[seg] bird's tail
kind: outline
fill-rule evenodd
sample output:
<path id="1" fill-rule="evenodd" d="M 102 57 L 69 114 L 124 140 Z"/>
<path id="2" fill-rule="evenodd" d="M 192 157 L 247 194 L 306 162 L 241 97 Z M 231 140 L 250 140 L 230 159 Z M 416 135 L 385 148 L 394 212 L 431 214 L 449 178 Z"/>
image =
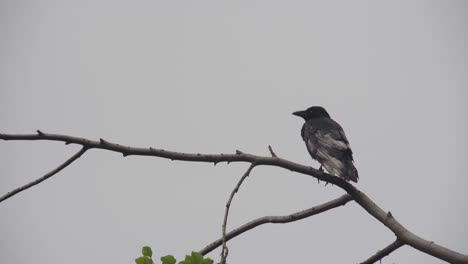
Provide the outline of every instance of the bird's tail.
<path id="1" fill-rule="evenodd" d="M 346 180 L 350 180 L 357 183 L 359 178 L 357 169 L 355 167 L 352 161 L 353 160 L 349 160 L 345 162 L 345 172 L 344 179 Z"/>

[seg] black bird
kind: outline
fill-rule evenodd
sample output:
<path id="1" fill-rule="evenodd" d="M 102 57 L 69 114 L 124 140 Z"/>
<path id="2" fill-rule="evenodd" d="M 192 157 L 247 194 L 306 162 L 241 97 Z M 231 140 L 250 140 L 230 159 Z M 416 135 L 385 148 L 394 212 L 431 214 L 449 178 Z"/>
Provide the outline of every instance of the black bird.
<path id="1" fill-rule="evenodd" d="M 353 164 L 353 153 L 343 130 L 341 126 L 331 118 L 327 111 L 322 107 L 318 106 L 314 106 L 302 111 L 295 112 L 292 114 L 301 117 L 306 121 L 301 130 L 301 135 L 306 144 L 307 149 L 313 159 L 321 163 L 321 171 L 323 165 L 329 174 L 340 177 L 348 181 L 350 180 L 354 182 L 358 182 L 358 174 L 357 170 Z"/>

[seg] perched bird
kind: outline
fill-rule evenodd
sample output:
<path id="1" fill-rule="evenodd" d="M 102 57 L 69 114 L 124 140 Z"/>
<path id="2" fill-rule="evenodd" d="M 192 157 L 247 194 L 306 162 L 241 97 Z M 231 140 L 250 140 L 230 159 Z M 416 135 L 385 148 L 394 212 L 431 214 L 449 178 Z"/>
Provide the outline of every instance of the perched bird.
<path id="1" fill-rule="evenodd" d="M 323 165 L 329 174 L 340 177 L 348 181 L 350 180 L 354 182 L 358 182 L 358 174 L 357 170 L 353 164 L 353 153 L 350 147 L 349 142 L 341 126 L 331 118 L 327 111 L 322 107 L 318 106 L 314 106 L 302 111 L 295 112 L 292 114 L 301 117 L 306 121 L 301 130 L 301 135 L 306 144 L 307 149 L 311 156 L 321 164 L 320 171 Z"/>

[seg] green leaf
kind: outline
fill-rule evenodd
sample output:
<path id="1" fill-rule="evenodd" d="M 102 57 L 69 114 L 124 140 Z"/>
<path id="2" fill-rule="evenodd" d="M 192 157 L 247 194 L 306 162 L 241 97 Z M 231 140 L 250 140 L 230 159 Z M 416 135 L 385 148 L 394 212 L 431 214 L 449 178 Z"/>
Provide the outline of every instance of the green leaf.
<path id="1" fill-rule="evenodd" d="M 209 259 L 204 259 L 202 255 L 200 253 L 196 252 L 192 252 L 191 255 L 186 255 L 185 260 L 178 263 L 181 264 L 213 264 L 213 261 Z"/>
<path id="2" fill-rule="evenodd" d="M 178 263 L 181 264 L 192 264 L 191 257 L 192 256 L 186 255 L 185 258 L 186 259 Z"/>
<path id="3" fill-rule="evenodd" d="M 153 264 L 152 260 L 149 258 L 145 256 L 142 256 L 140 257 L 136 259 L 135 258 L 135 263 L 138 264 Z"/>
<path id="4" fill-rule="evenodd" d="M 191 254 L 192 259 L 192 263 L 195 264 L 202 264 L 203 261 L 203 257 L 200 253 L 196 252 L 193 251 Z"/>
<path id="5" fill-rule="evenodd" d="M 205 258 L 202 263 L 203 264 L 212 264 L 215 262 L 213 260 L 209 258 Z"/>
<path id="6" fill-rule="evenodd" d="M 175 260 L 174 256 L 170 255 L 165 256 L 161 257 L 162 264 L 175 264 L 176 262 L 176 258 Z"/>
<path id="7" fill-rule="evenodd" d="M 135 258 L 135 263 L 138 264 L 144 264 L 145 262 L 146 257 L 142 256 L 140 257 L 136 259 Z"/>
<path id="8" fill-rule="evenodd" d="M 143 256 L 145 256 L 151 258 L 152 256 L 152 250 L 149 246 L 145 246 L 142 248 L 142 252 Z"/>

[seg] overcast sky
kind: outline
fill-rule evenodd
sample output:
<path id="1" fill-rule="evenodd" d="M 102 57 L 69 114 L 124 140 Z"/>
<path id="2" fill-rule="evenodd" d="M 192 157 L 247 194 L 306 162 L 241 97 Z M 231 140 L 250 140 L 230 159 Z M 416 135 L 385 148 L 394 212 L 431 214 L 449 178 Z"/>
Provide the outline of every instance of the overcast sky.
<path id="1" fill-rule="evenodd" d="M 0 133 L 33 133 L 38 129 L 94 139 L 102 138 L 125 145 L 163 148 L 182 152 L 233 153 L 236 149 L 259 155 L 268 155 L 267 145 L 271 145 L 279 156 L 300 163 L 318 167 L 311 159 L 300 136 L 303 121 L 290 113 L 315 105 L 323 105 L 344 128 L 353 148 L 360 179 L 356 186 L 418 235 L 468 255 L 468 152 L 467 88 L 468 84 L 468 5 L 466 1 L 169 1 L 37 1 L 5 0 L 0 2 Z M 156 257 L 172 253 L 179 259 L 192 250 L 199 250 L 220 236 L 225 203 L 231 191 L 249 164 L 217 165 L 171 161 L 148 157 L 123 157 L 115 153 L 93 149 L 56 176 L 0 204 L 0 263 L 25 263 L 51 264 L 68 263 L 133 263 L 143 245 L 153 246 Z M 358 263 L 393 241 L 395 235 L 353 202 L 346 206 L 295 223 L 261 226 L 229 242 L 229 263 Z M 340 188 L 320 184 L 313 178 L 277 168 L 261 167 L 255 169 L 235 198 L 229 220 L 228 230 L 260 216 L 287 214 L 325 202 L 344 194 Z M 0 195 L 41 176 L 71 156 L 80 147 L 45 141 L 0 142 Z M 404 247 L 384 259 L 382 263 L 442 263 L 409 247 Z M 219 250 L 208 255 L 218 261 Z"/>

